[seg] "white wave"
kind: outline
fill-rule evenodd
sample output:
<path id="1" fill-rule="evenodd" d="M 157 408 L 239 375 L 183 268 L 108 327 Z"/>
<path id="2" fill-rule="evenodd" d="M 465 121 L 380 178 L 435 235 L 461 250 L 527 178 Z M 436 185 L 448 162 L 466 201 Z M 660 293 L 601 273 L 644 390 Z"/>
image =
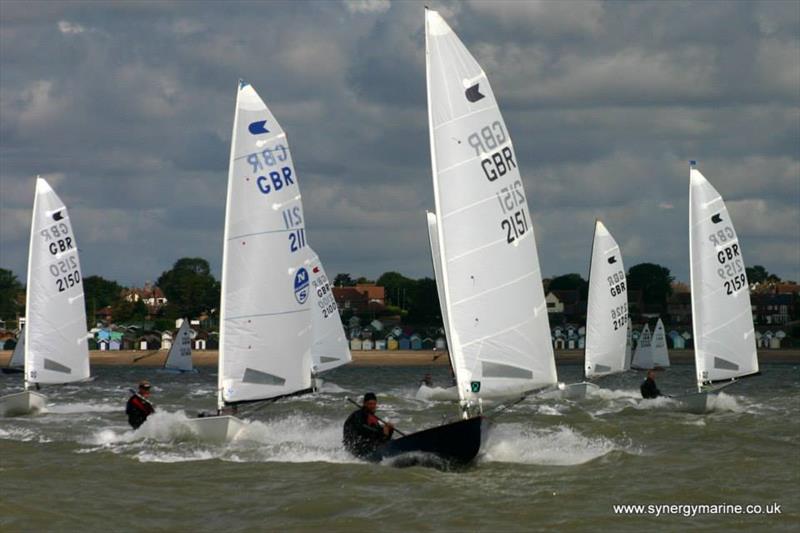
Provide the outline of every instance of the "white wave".
<path id="1" fill-rule="evenodd" d="M 590 388 L 587 391 L 587 396 L 594 399 L 594 398 L 604 400 L 612 400 L 634 398 L 641 398 L 641 393 L 637 390 L 624 390 L 614 389 L 596 388 L 598 389 Z"/>
<path id="2" fill-rule="evenodd" d="M 135 430 L 131 429 L 125 430 L 103 429 L 94 433 L 88 442 L 96 445 L 107 446 L 120 443 L 128 443 L 143 439 L 151 439 L 164 442 L 176 440 L 186 440 L 194 438 L 194 433 L 186 422 L 188 418 L 183 411 L 172 413 L 164 411 L 159 411 L 148 417 L 142 426 Z"/>
<path id="3" fill-rule="evenodd" d="M 736 397 L 733 396 L 721 391 L 717 394 L 709 395 L 709 400 L 707 405 L 708 411 L 719 412 L 732 412 L 737 413 L 748 412 L 747 408 L 738 401 Z"/>
<path id="4" fill-rule="evenodd" d="M 560 426 L 549 429 L 534 429 L 521 424 L 500 424 L 492 428 L 485 446 L 485 451 L 481 460 L 485 462 L 501 462 L 546 465 L 556 465 L 565 466 L 582 464 L 596 459 L 616 450 L 623 450 L 624 448 L 603 437 L 586 437 L 566 426 Z"/>
<path id="5" fill-rule="evenodd" d="M 53 442 L 53 440 L 30 429 L 24 428 L 16 428 L 13 427 L 5 429 L 0 428 L 0 440 L 9 440 L 23 442 L 33 442 L 44 443 Z"/>
<path id="6" fill-rule="evenodd" d="M 48 413 L 65 414 L 99 412 L 124 412 L 124 406 L 122 407 L 118 404 L 95 403 L 83 402 L 76 402 L 74 403 L 57 403 L 49 405 L 48 409 Z"/>
<path id="7" fill-rule="evenodd" d="M 153 462 L 160 463 L 173 463 L 180 462 L 201 461 L 219 458 L 219 453 L 214 453 L 208 450 L 172 451 L 164 451 L 142 450 L 135 456 L 138 461 L 145 463 Z"/>
<path id="8" fill-rule="evenodd" d="M 334 394 L 351 392 L 350 390 L 342 387 L 332 382 L 326 381 L 322 381 L 318 389 L 320 393 L 329 393 Z"/>

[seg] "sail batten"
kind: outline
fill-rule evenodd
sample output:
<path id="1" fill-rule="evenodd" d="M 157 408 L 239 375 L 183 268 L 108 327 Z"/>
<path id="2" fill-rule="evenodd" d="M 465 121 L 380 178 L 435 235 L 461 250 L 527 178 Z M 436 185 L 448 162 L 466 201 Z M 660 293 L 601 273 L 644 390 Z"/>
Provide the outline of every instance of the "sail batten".
<path id="1" fill-rule="evenodd" d="M 542 313 L 544 297 L 533 227 L 512 141 L 485 73 L 463 44 L 437 12 L 426 9 L 426 65 L 429 124 L 436 224 L 429 222 L 429 237 L 436 230 L 434 262 L 440 296 L 451 358 L 462 402 L 471 403 L 480 399 L 482 390 L 532 390 L 557 383 L 547 313 Z"/>
<path id="2" fill-rule="evenodd" d="M 690 168 L 690 201 L 689 222 L 691 295 L 695 358 L 698 389 L 701 390 L 704 384 L 728 380 L 758 373 L 759 369 L 748 283 L 740 242 L 722 196 L 695 167 Z"/>

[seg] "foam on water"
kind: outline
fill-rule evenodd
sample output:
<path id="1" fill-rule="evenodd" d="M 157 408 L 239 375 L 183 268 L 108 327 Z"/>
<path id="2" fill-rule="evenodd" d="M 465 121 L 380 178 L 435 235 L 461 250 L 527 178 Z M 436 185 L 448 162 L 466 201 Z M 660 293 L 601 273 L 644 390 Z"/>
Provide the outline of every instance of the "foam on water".
<path id="1" fill-rule="evenodd" d="M 53 440 L 31 429 L 15 427 L 11 427 L 6 429 L 0 428 L 0 440 L 9 440 L 23 442 L 32 442 L 45 443 L 52 442 Z"/>
<path id="2" fill-rule="evenodd" d="M 499 424 L 493 428 L 485 445 L 482 462 L 500 462 L 566 466 L 582 464 L 596 459 L 616 450 L 628 451 L 607 438 L 600 437 L 587 437 L 566 426 L 561 425 L 554 428 L 542 429 L 535 429 L 522 424 Z"/>
<path id="3" fill-rule="evenodd" d="M 56 414 L 90 413 L 91 412 L 121 412 L 122 410 L 119 404 L 98 403 L 80 402 L 76 402 L 72 403 L 56 403 L 48 405 L 48 412 Z"/>
<path id="4" fill-rule="evenodd" d="M 608 400 L 612 400 L 632 398 L 641 398 L 640 391 L 631 389 L 631 390 L 608 389 L 604 388 L 589 388 L 587 391 L 587 397 L 594 399 Z"/>

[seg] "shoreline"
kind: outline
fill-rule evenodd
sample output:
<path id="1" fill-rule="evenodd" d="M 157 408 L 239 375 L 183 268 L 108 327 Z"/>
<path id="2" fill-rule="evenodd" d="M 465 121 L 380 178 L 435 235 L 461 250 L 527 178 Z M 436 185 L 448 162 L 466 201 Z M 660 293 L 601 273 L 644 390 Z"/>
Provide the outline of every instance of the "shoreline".
<path id="1" fill-rule="evenodd" d="M 449 366 L 449 357 L 446 351 L 421 350 L 417 351 L 397 351 L 354 351 L 351 365 L 360 367 L 379 366 L 424 366 L 428 365 Z M 115 366 L 120 365 L 131 366 L 154 367 L 163 366 L 168 350 L 144 351 L 140 350 L 106 351 L 92 350 L 90 354 L 90 365 L 95 366 Z M 800 349 L 786 349 L 784 350 L 763 350 L 758 352 L 759 361 L 763 363 L 800 363 Z M 214 350 L 194 351 L 192 355 L 194 365 L 200 367 L 213 367 L 217 365 L 218 351 Z M 555 354 L 557 364 L 581 364 L 583 360 L 583 350 L 558 350 Z M 670 350 L 669 354 L 671 363 L 688 364 L 693 362 L 694 354 L 693 350 Z M 11 351 L 0 351 L 0 366 L 6 366 L 11 356 Z"/>

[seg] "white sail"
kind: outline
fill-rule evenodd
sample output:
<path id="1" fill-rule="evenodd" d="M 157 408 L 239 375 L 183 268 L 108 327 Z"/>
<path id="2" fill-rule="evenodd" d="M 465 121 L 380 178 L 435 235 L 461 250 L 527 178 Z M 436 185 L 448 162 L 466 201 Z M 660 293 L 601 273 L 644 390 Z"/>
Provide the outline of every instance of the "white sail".
<path id="1" fill-rule="evenodd" d="M 624 370 L 630 370 L 631 366 L 632 356 L 632 331 L 630 323 L 630 320 L 628 320 L 627 329 L 626 343 L 625 352 L 625 361 Z"/>
<path id="2" fill-rule="evenodd" d="M 310 262 L 313 254 L 306 242 L 303 212 L 297 178 L 285 132 L 251 85 L 241 81 L 238 92 L 231 147 L 223 250 L 219 374 L 220 404 L 260 400 L 291 394 L 311 388 L 311 363 Z"/>
<path id="3" fill-rule="evenodd" d="M 192 360 L 191 337 L 191 333 L 188 320 L 184 319 L 174 338 L 164 365 L 164 369 L 173 369 L 188 372 L 193 370 Z"/>
<path id="4" fill-rule="evenodd" d="M 456 374 L 460 399 L 467 405 L 480 398 L 482 390 L 526 391 L 555 384 L 557 380 L 546 307 L 532 223 L 513 145 L 485 73 L 460 40 L 436 11 L 426 10 L 426 61 L 432 169 L 441 272 L 437 280 L 444 295 L 450 358 Z"/>
<path id="5" fill-rule="evenodd" d="M 449 323 L 447 316 L 447 306 L 446 297 L 443 290 L 443 285 L 440 281 L 442 278 L 442 269 L 436 217 L 435 213 L 427 212 L 426 214 L 429 240 L 435 279 L 437 280 L 437 293 L 439 300 L 442 319 L 445 331 L 446 338 L 448 343 L 450 342 Z"/>
<path id="6" fill-rule="evenodd" d="M 623 262 L 619 246 L 603 224 L 598 220 L 596 224 L 593 244 L 587 312 L 587 325 L 585 357 L 585 373 L 587 379 L 620 372 L 625 370 L 625 349 L 627 337 L 628 311 L 626 279 Z"/>
<path id="7" fill-rule="evenodd" d="M 670 365 L 665 329 L 662 320 L 659 318 L 652 335 L 651 346 L 651 350 L 653 365 L 654 367 L 665 368 L 669 367 Z"/>
<path id="8" fill-rule="evenodd" d="M 312 251 L 314 256 L 310 265 L 312 322 L 313 340 L 311 347 L 311 353 L 315 375 L 349 363 L 352 359 L 349 347 L 332 289 L 319 257 Z"/>
<path id="9" fill-rule="evenodd" d="M 641 369 L 649 369 L 653 368 L 653 364 L 652 349 L 651 345 L 652 339 L 651 333 L 648 324 L 645 324 L 640 334 L 631 365 L 632 368 Z"/>
<path id="10" fill-rule="evenodd" d="M 24 340 L 25 338 L 24 329 L 19 335 L 14 349 L 12 353 L 12 356 L 9 361 L 8 366 L 10 368 L 24 368 L 24 348 L 25 344 Z"/>
<path id="11" fill-rule="evenodd" d="M 694 345 L 698 387 L 705 383 L 745 376 L 759 372 L 749 289 L 741 247 L 731 219 L 722 197 L 696 168 L 690 170 L 690 209 L 689 216 L 690 238 L 690 267 Z"/>
<path id="12" fill-rule="evenodd" d="M 64 383 L 84 380 L 90 377 L 90 371 L 83 287 L 77 244 L 67 209 L 55 192 L 43 178 L 37 178 L 30 241 L 26 306 L 25 345 L 25 374 L 26 386 L 31 383 L 50 384 Z"/>

